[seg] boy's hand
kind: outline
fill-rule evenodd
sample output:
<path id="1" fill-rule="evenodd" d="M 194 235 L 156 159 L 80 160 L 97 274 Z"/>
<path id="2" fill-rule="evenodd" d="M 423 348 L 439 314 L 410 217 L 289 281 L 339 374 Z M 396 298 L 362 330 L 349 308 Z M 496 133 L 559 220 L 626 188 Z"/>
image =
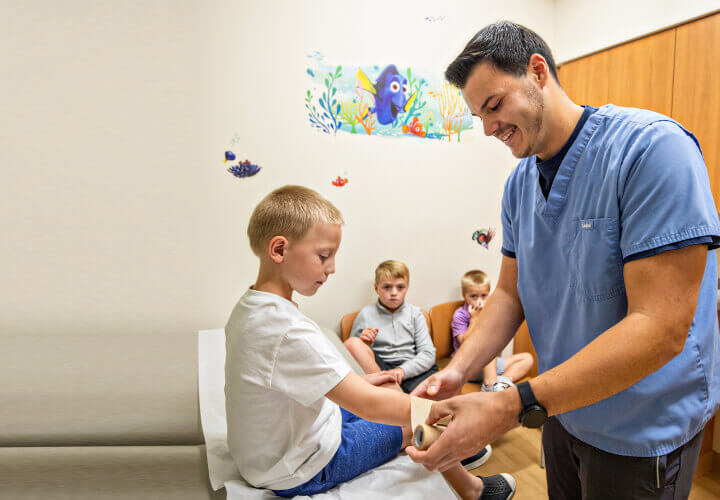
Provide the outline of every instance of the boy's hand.
<path id="1" fill-rule="evenodd" d="M 395 381 L 399 384 L 401 384 L 404 379 L 405 374 L 403 369 L 398 367 L 390 370 L 387 370 L 385 373 L 393 374 L 392 375 L 395 379 Z"/>
<path id="2" fill-rule="evenodd" d="M 368 383 L 375 386 L 379 386 L 388 383 L 392 383 L 396 382 L 396 375 L 388 372 L 376 372 L 374 373 L 366 374 L 362 376 Z"/>
<path id="3" fill-rule="evenodd" d="M 477 317 L 482 310 L 482 306 L 478 306 L 470 305 L 468 307 L 468 311 L 471 317 L 472 318 L 473 318 Z"/>
<path id="4" fill-rule="evenodd" d="M 366 328 L 360 334 L 359 338 L 369 346 L 373 343 L 379 331 L 377 328 Z"/>

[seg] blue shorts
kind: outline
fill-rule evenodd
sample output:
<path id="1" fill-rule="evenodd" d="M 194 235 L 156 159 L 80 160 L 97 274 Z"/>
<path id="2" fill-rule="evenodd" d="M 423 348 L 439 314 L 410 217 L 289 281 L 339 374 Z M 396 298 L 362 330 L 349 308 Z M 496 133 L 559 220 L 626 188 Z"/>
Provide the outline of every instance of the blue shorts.
<path id="1" fill-rule="evenodd" d="M 342 418 L 341 443 L 335 455 L 325 467 L 315 476 L 305 483 L 294 488 L 283 490 L 274 490 L 275 494 L 284 497 L 291 497 L 299 495 L 311 495 L 324 492 L 380 465 L 397 456 L 401 450 L 403 438 L 401 427 L 375 423 L 362 419 L 342 408 L 341 409 Z"/>

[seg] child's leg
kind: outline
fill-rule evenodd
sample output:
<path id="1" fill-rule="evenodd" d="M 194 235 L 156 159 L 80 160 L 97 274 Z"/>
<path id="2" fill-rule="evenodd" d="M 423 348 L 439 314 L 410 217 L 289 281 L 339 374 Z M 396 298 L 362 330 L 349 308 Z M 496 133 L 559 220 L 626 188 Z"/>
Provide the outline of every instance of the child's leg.
<path id="1" fill-rule="evenodd" d="M 524 352 L 504 357 L 505 370 L 504 375 L 514 382 L 526 376 L 532 367 L 534 361 L 532 355 L 526 352 Z"/>
<path id="2" fill-rule="evenodd" d="M 493 358 L 483 369 L 483 384 L 488 387 L 492 387 L 497 381 L 497 358 Z"/>
<path id="3" fill-rule="evenodd" d="M 377 373 L 383 371 L 383 367 L 379 366 L 372 349 L 360 339 L 356 337 L 351 337 L 344 342 L 345 346 L 366 374 L 373 373 Z M 400 385 L 395 382 L 388 382 L 380 386 L 382 387 L 395 390 L 402 392 L 403 391 Z"/>
<path id="4" fill-rule="evenodd" d="M 316 476 L 300 486 L 287 490 L 274 490 L 275 494 L 285 497 L 293 497 L 299 495 L 309 496 L 324 492 L 336 486 L 385 463 L 398 455 L 406 439 L 406 431 L 397 426 L 393 426 L 375 423 L 360 418 L 341 407 L 342 422 L 340 446 L 331 460 Z M 408 429 L 407 435 L 410 440 Z"/>
<path id="5" fill-rule="evenodd" d="M 459 462 L 457 465 L 447 471 L 442 473 L 444 478 L 463 500 L 468 499 L 476 500 L 480 497 L 483 487 L 483 481 L 478 477 L 474 476 L 464 469 Z M 412 443 L 413 434 L 410 426 L 402 426 L 403 438 L 402 449 L 404 449 Z"/>
<path id="6" fill-rule="evenodd" d="M 460 463 L 459 463 L 442 473 L 445 479 L 460 497 L 464 500 L 470 499 L 475 500 L 479 499 L 484 486 L 482 479 L 478 477 L 474 476 L 464 469 Z"/>
<path id="7" fill-rule="evenodd" d="M 382 371 L 376 362 L 374 354 L 371 348 L 358 337 L 352 337 L 347 339 L 344 343 L 345 346 L 358 363 L 365 373 L 376 373 Z"/>

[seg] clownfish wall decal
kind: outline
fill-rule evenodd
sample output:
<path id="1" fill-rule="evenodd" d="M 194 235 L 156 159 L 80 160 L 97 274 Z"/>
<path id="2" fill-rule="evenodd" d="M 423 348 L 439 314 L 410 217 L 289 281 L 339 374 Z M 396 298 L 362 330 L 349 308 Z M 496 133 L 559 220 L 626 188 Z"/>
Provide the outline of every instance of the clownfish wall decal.
<path id="1" fill-rule="evenodd" d="M 484 229 L 477 230 L 473 233 L 472 238 L 475 241 L 480 245 L 487 249 L 489 248 L 489 244 L 493 238 L 495 236 L 496 232 L 494 228 L 482 228 Z"/>
<path id="2" fill-rule="evenodd" d="M 397 118 L 399 112 L 407 112 L 411 107 L 417 95 L 417 92 L 408 98 L 408 81 L 406 77 L 400 74 L 395 65 L 388 65 L 381 73 L 374 85 L 360 68 L 356 78 L 361 87 L 373 95 L 375 100 L 375 106 L 368 109 L 369 114 L 375 114 L 379 123 L 384 125 L 394 123 Z"/>
<path id="3" fill-rule="evenodd" d="M 425 137 L 426 133 L 423 129 L 423 125 L 419 120 L 417 116 L 414 116 L 412 121 L 408 126 L 407 124 L 402 126 L 403 133 L 407 134 L 410 133 L 417 136 L 421 137 Z"/>
<path id="4" fill-rule="evenodd" d="M 345 186 L 348 182 L 348 180 L 349 179 L 338 176 L 337 178 L 331 181 L 332 184 L 337 187 L 341 187 Z"/>
<path id="5" fill-rule="evenodd" d="M 252 163 L 247 159 L 243 162 L 239 162 L 238 165 L 234 165 L 226 170 L 236 177 L 240 178 L 244 178 L 251 177 L 255 175 L 260 171 L 262 167 Z"/>

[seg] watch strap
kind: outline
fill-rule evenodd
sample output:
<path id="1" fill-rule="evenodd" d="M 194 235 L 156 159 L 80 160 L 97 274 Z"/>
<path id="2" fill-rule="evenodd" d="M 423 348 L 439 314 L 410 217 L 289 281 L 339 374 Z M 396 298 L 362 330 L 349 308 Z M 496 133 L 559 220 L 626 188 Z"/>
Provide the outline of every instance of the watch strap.
<path id="1" fill-rule="evenodd" d="M 521 414 L 525 412 L 530 406 L 535 405 L 539 405 L 537 400 L 528 381 L 524 381 L 516 385 L 521 401 L 522 406 L 522 410 Z"/>

